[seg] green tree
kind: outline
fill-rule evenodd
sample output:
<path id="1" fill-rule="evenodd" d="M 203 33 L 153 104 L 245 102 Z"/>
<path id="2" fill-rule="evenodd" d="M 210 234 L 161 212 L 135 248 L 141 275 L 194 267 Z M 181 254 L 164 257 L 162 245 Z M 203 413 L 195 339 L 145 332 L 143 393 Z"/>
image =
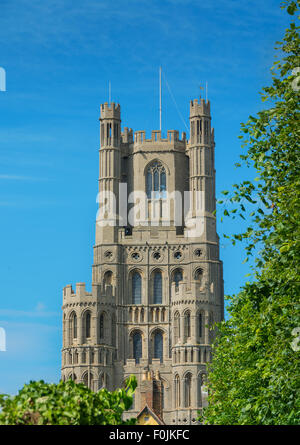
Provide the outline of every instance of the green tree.
<path id="1" fill-rule="evenodd" d="M 240 241 L 245 242 L 246 260 L 252 254 L 255 258 L 255 268 L 252 281 L 245 284 L 238 295 L 230 296 L 229 319 L 219 324 L 217 339 L 213 348 L 213 360 L 209 367 L 208 387 L 209 391 L 209 405 L 201 418 L 203 422 L 211 424 L 300 424 L 300 381 L 299 374 L 300 326 L 299 311 L 300 307 L 299 290 L 300 229 L 299 224 L 300 202 L 299 198 L 300 178 L 299 134 L 300 50 L 299 28 L 295 23 L 299 8 L 299 1 L 287 1 L 281 6 L 294 18 L 281 41 L 277 42 L 278 58 L 271 69 L 272 75 L 272 85 L 263 89 L 262 100 L 271 105 L 253 116 L 241 127 L 243 146 L 246 150 L 237 166 L 252 166 L 257 173 L 255 180 L 235 184 L 231 192 L 223 192 L 228 198 L 226 202 L 220 201 L 225 207 L 224 214 L 234 218 L 239 215 L 249 224 L 245 230 L 230 237 L 233 243 Z"/>
<path id="2" fill-rule="evenodd" d="M 57 384 L 48 384 L 43 381 L 31 382 L 23 387 L 16 396 L 12 396 L 0 395 L 0 407 L 2 407 L 0 414 L 0 424 L 12 425 L 118 425 L 135 424 L 136 420 L 135 417 L 124 422 L 122 419 L 123 412 L 131 407 L 133 399 L 132 396 L 137 385 L 136 378 L 132 375 L 126 382 L 126 387 L 112 392 L 102 389 L 95 393 L 83 384 L 77 384 L 71 379 L 65 382 L 61 381 Z"/>

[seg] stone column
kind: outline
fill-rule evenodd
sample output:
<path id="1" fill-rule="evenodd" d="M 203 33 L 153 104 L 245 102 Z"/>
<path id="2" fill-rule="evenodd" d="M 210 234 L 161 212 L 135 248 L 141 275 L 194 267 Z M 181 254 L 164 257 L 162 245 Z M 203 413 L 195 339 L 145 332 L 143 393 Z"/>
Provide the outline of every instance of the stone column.
<path id="1" fill-rule="evenodd" d="M 180 400 L 181 398 L 180 403 L 181 401 L 180 406 L 182 409 L 185 405 L 185 378 L 183 377 L 180 381 Z"/>
<path id="2" fill-rule="evenodd" d="M 97 319 L 97 315 L 93 314 L 91 317 L 91 339 L 94 345 L 98 343 L 97 338 L 98 340 L 98 331 L 97 327 L 98 327 Z"/>
<path id="3" fill-rule="evenodd" d="M 193 375 L 192 374 L 191 385 L 191 407 L 195 409 L 197 406 L 197 378 Z"/>
<path id="4" fill-rule="evenodd" d="M 142 358 L 147 359 L 151 359 L 152 355 L 151 346 L 151 339 L 146 335 L 145 334 L 144 330 L 142 333 Z M 151 354 L 151 358 L 150 356 Z M 149 361 L 150 363 L 150 360 Z"/>
<path id="5" fill-rule="evenodd" d="M 172 409 L 176 409 L 176 386 L 175 388 L 176 381 L 174 377 L 174 374 L 172 377 L 172 381 L 173 383 L 171 387 L 172 405 L 171 403 Z"/>
<path id="6" fill-rule="evenodd" d="M 181 314 L 180 317 L 180 336 L 183 343 L 185 339 L 184 338 L 185 333 L 184 330 L 184 314 Z"/>

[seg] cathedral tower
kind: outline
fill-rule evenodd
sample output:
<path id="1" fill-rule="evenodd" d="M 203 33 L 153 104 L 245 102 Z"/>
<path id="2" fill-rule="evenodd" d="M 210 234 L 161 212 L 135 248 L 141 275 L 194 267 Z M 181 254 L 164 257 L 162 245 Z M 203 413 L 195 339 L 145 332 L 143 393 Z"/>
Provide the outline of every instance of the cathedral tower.
<path id="1" fill-rule="evenodd" d="M 101 105 L 100 136 L 99 210 L 97 216 L 91 293 L 86 292 L 84 283 L 77 283 L 75 293 L 70 284 L 63 289 L 63 328 L 62 379 L 72 378 L 87 385 L 96 391 L 104 386 L 111 390 L 121 386 L 130 374 L 136 374 L 138 384 L 132 408 L 124 417 L 134 417 L 144 408 L 145 402 L 167 424 L 196 424 L 199 410 L 206 404 L 205 380 L 206 376 L 206 363 L 211 360 L 211 344 L 214 334 L 208 327 L 224 318 L 222 264 L 219 258 L 219 240 L 216 232 L 215 205 L 214 132 L 211 128 L 210 101 L 194 99 L 190 104 L 190 140 L 183 132 L 181 139 L 177 130 L 169 130 L 165 139 L 159 131 L 152 131 L 151 138 L 147 139 L 144 131 L 134 132 L 126 127 L 121 131 L 120 105 L 114 103 Z"/>

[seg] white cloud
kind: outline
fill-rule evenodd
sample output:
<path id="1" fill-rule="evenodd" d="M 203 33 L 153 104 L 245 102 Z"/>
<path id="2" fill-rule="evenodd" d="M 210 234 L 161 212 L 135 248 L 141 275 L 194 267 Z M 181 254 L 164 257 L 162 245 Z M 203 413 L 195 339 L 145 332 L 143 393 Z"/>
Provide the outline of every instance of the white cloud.
<path id="1" fill-rule="evenodd" d="M 46 180 L 46 178 L 42 178 L 31 176 L 27 176 L 8 174 L 0 174 L 0 180 L 8 180 L 27 181 L 42 181 Z"/>
<path id="2" fill-rule="evenodd" d="M 0 316 L 2 317 L 15 318 L 13 319 L 20 318 L 41 318 L 54 317 L 58 317 L 61 315 L 59 311 L 56 312 L 47 310 L 45 304 L 41 302 L 38 302 L 36 306 L 33 310 L 27 310 L 5 309 L 1 309 L 0 307 Z"/>

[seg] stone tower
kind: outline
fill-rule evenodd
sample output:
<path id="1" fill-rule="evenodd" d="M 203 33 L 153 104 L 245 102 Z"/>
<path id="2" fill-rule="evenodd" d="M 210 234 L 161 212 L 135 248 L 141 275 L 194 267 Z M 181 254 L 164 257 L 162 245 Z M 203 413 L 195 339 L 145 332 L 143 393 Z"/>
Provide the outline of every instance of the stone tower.
<path id="1" fill-rule="evenodd" d="M 125 414 L 125 418 L 136 416 L 147 404 L 166 424 L 185 425 L 197 423 L 198 412 L 206 403 L 205 381 L 206 375 L 206 363 L 211 360 L 212 324 L 222 320 L 224 315 L 222 264 L 219 258 L 219 239 L 216 231 L 215 206 L 214 132 L 211 127 L 210 102 L 202 99 L 190 101 L 190 139 L 183 133 L 180 140 L 178 131 L 169 130 L 163 139 L 160 131 L 152 131 L 151 138 L 146 140 L 145 131 L 134 132 L 126 127 L 121 131 L 120 105 L 114 103 L 101 105 L 100 134 L 99 210 L 97 216 L 92 281 L 92 292 L 87 292 L 84 283 L 77 283 L 75 292 L 70 284 L 63 289 L 63 326 L 62 379 L 72 378 L 77 382 L 83 382 L 95 391 L 105 386 L 110 390 L 121 386 L 130 374 L 136 374 L 138 384 L 132 408 Z"/>

